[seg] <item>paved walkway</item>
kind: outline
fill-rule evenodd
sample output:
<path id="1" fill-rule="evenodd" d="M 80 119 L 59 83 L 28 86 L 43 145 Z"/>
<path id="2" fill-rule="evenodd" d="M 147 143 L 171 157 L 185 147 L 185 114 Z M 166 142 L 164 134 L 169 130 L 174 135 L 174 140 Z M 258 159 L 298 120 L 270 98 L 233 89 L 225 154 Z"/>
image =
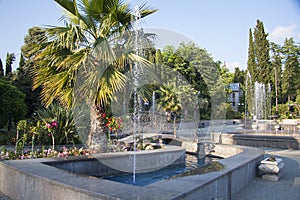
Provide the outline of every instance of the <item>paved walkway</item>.
<path id="1" fill-rule="evenodd" d="M 300 150 L 287 150 L 265 149 L 267 154 L 272 154 L 281 158 L 282 158 L 285 165 L 282 171 L 282 177 L 279 182 L 274 181 L 264 180 L 258 177 L 254 178 L 251 182 L 236 195 L 231 199 L 234 200 L 294 200 L 300 200 Z"/>

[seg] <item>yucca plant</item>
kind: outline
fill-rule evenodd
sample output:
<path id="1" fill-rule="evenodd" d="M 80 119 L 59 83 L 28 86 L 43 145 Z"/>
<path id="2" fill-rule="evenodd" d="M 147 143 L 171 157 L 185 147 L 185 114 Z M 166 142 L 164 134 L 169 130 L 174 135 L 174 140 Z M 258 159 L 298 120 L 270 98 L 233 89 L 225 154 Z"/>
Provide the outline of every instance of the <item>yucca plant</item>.
<path id="1" fill-rule="evenodd" d="M 37 120 L 43 121 L 45 125 L 45 126 L 50 123 L 50 124 L 55 121 L 58 124 L 55 124 L 55 129 L 54 136 L 56 145 L 57 144 L 70 144 L 79 143 L 80 141 L 77 131 L 76 132 L 75 122 L 72 109 L 61 106 L 57 103 L 52 103 L 51 105 L 46 108 L 47 107 L 41 107 L 37 110 L 36 115 Z"/>

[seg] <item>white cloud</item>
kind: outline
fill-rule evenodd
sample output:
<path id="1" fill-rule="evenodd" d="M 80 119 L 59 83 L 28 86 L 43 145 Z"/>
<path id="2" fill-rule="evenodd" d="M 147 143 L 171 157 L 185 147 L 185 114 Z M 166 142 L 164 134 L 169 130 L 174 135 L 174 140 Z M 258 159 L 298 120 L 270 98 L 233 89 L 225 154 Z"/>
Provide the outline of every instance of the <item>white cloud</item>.
<path id="1" fill-rule="evenodd" d="M 294 24 L 287 26 L 276 26 L 276 27 L 269 35 L 269 39 L 270 41 L 282 44 L 284 42 L 285 38 L 288 38 L 295 37 L 296 34 L 295 33 L 296 25 Z"/>

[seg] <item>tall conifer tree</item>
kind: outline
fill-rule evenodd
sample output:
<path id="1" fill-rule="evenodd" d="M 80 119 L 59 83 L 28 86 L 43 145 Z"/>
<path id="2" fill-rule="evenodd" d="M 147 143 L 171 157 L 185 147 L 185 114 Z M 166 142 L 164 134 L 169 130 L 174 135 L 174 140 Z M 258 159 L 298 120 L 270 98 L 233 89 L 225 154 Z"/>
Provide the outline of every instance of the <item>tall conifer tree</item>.
<path id="1" fill-rule="evenodd" d="M 0 58 L 0 78 L 4 76 L 4 70 L 2 61 Z"/>
<path id="2" fill-rule="evenodd" d="M 7 53 L 6 57 L 6 61 L 5 76 L 9 79 L 10 79 L 12 75 L 12 64 L 15 60 L 15 56 L 14 53 Z"/>
<path id="3" fill-rule="evenodd" d="M 256 63 L 257 71 L 257 80 L 258 82 L 266 84 L 271 82 L 271 78 L 272 70 L 270 62 L 269 50 L 270 50 L 269 46 L 269 42 L 267 39 L 268 34 L 266 33 L 265 32 L 263 23 L 259 20 L 257 20 L 257 22 L 256 26 L 254 30 L 254 50 Z"/>
<path id="4" fill-rule="evenodd" d="M 248 55 L 247 68 L 252 80 L 252 82 L 258 81 L 257 80 L 257 68 L 255 58 L 254 46 L 252 30 L 250 28 L 249 31 L 249 40 Z"/>

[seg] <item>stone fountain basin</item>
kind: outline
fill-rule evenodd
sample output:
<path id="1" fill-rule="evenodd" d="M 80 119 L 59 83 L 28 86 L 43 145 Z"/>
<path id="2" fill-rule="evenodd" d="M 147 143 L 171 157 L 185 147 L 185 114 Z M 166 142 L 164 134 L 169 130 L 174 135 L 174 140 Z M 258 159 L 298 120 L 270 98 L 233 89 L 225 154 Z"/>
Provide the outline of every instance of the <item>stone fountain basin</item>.
<path id="1" fill-rule="evenodd" d="M 116 199 L 123 199 L 127 200 L 142 199 L 202 199 L 214 199 L 218 198 L 225 199 L 229 199 L 248 183 L 256 174 L 257 167 L 264 155 L 263 151 L 255 148 L 239 146 L 225 145 L 216 145 L 220 149 L 215 152 L 220 151 L 224 153 L 228 152 L 229 156 L 219 162 L 225 166 L 223 170 L 216 172 L 163 180 L 146 186 L 135 186 L 93 177 L 80 175 L 48 165 L 43 163 L 54 161 L 54 159 L 13 160 L 0 162 L 0 191 L 7 195 L 12 199 L 44 200 L 57 199 L 87 200 L 107 199 L 105 200 Z M 155 153 L 158 150 L 153 150 L 155 155 L 160 155 Z M 167 150 L 167 148 L 162 148 L 161 151 Z M 180 146 L 179 149 L 174 148 L 181 151 Z"/>
<path id="2" fill-rule="evenodd" d="M 83 157 L 69 157 L 63 160 L 61 159 L 52 159 L 42 163 L 75 173 L 80 174 L 84 174 L 92 176 L 100 177 L 105 176 L 118 175 L 126 173 L 133 173 L 133 160 L 135 155 L 135 164 L 136 162 L 135 171 L 137 173 L 143 173 L 160 169 L 169 166 L 183 164 L 185 163 L 185 148 L 176 146 L 165 146 L 160 149 L 139 151 L 135 152 L 135 153 L 131 151 L 125 152 L 105 153 L 101 154 L 94 154 L 93 158 Z"/>

